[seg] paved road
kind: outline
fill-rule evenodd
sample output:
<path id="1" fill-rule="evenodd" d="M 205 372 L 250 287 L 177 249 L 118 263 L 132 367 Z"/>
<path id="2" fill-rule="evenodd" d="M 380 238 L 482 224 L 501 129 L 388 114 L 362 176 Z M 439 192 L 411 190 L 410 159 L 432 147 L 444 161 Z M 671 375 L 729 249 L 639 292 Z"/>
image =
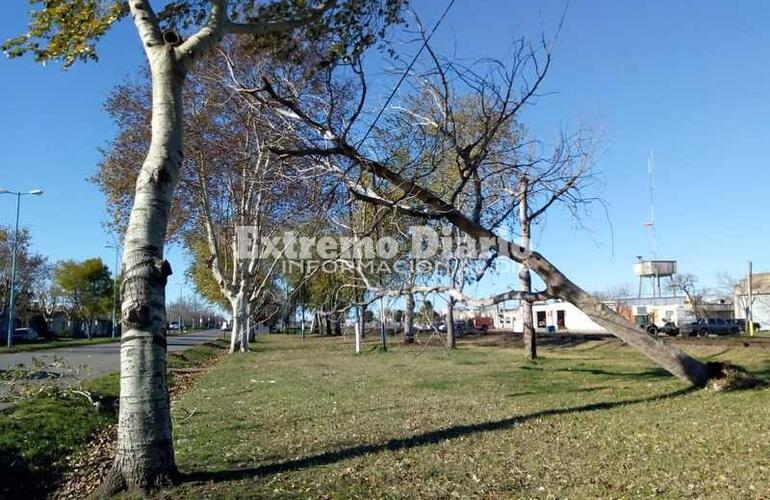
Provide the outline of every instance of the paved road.
<path id="1" fill-rule="evenodd" d="M 83 380 L 119 370 L 119 342 L 111 343 L 79 346 L 37 351 L 0 354 L 0 370 L 4 370 L 22 365 L 27 369 L 32 368 L 36 360 L 46 363 L 44 369 L 50 372 L 66 372 L 66 379 L 71 380 L 75 378 Z M 181 335 L 168 337 L 168 352 L 174 352 L 184 350 L 217 338 L 222 338 L 222 332 L 218 330 L 207 330 Z M 68 368 L 57 368 L 55 364 L 57 359 L 64 360 Z M 84 366 L 85 370 L 77 370 L 78 374 L 76 377 L 73 370 Z M 0 382 L 0 398 L 5 391 Z"/>

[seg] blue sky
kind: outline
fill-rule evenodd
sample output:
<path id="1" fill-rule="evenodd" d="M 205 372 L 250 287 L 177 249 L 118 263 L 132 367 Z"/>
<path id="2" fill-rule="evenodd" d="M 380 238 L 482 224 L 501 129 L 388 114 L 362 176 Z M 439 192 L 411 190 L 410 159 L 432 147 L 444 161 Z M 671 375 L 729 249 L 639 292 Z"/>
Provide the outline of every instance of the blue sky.
<path id="1" fill-rule="evenodd" d="M 526 112 L 525 123 L 542 136 L 585 122 L 601 131 L 602 147 L 595 166 L 604 181 L 602 196 L 608 205 L 613 233 L 599 207 L 586 222 L 591 231 L 578 230 L 565 214 L 553 213 L 536 239 L 537 247 L 583 287 L 594 291 L 619 283 L 634 283 L 630 267 L 636 256 L 650 253 L 649 235 L 640 225 L 648 219 L 647 153 L 654 149 L 656 170 L 656 215 L 659 257 L 678 259 L 681 271 L 697 273 L 705 284 L 715 284 L 717 272 L 744 273 L 746 259 L 752 258 L 758 271 L 769 270 L 770 225 L 763 211 L 770 184 L 770 42 L 770 4 L 759 1 L 661 1 L 627 2 L 588 0 L 571 2 L 554 53 L 554 64 L 544 87 L 550 94 Z M 16 189 L 44 188 L 45 196 L 23 200 L 22 224 L 32 229 L 36 249 L 56 259 L 100 256 L 110 264 L 113 256 L 103 245 L 107 237 L 102 228 L 105 200 L 86 179 L 95 172 L 99 146 L 104 146 L 115 130 L 101 107 L 111 88 L 136 70 L 141 61 L 141 48 L 125 22 L 107 36 L 100 48 L 101 62 L 78 66 L 66 72 L 53 65 L 43 67 L 28 60 L 0 60 L 0 186 Z M 503 56 L 513 36 L 553 35 L 566 2 L 545 0 L 487 1 L 458 0 L 436 35 L 435 46 L 441 52 L 468 58 Z M 0 24 L 0 38 L 4 39 L 24 31 L 27 0 L 6 0 Z M 415 0 L 411 4 L 429 26 L 447 4 L 437 0 Z M 14 204 L 11 196 L 0 196 L 0 224 L 12 224 Z M 180 250 L 172 248 L 167 254 L 176 272 L 170 283 L 178 283 L 184 267 Z M 491 279 L 483 288 L 500 288 L 508 277 Z M 410 55 L 415 47 L 407 46 L 403 54 Z"/>

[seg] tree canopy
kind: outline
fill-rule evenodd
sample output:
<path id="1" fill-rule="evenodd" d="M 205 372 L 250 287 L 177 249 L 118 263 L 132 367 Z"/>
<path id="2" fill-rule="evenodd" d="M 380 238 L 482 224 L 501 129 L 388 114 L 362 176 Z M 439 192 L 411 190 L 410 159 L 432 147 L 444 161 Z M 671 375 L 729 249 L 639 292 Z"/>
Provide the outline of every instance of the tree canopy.
<path id="1" fill-rule="evenodd" d="M 299 0 L 279 0 L 265 3 L 254 0 L 170 0 L 157 12 L 157 21 L 162 30 L 180 42 L 182 38 L 191 36 L 195 30 L 204 25 L 214 9 L 222 9 L 228 16 L 226 33 L 251 35 L 258 47 L 282 45 L 284 54 L 289 54 L 297 48 L 300 40 L 285 36 L 285 29 L 301 22 L 305 29 L 305 41 L 315 43 L 323 40 L 326 51 L 325 59 L 329 61 L 350 54 L 358 54 L 382 37 L 387 26 L 401 21 L 401 9 L 406 0 L 329 0 L 322 2 Z M 129 2 L 125 0 L 30 0 L 30 19 L 27 32 L 4 41 L 2 48 L 8 57 L 15 57 L 30 54 L 39 62 L 59 62 L 67 68 L 80 61 L 98 60 L 97 44 L 115 24 L 129 16 Z M 143 11 L 144 0 L 137 3 Z"/>

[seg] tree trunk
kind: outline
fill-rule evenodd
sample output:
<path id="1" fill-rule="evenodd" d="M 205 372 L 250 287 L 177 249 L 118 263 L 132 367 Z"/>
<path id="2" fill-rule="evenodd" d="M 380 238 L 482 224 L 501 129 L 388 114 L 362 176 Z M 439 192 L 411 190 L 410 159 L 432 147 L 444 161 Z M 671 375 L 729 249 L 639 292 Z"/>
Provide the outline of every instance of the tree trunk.
<path id="1" fill-rule="evenodd" d="M 450 297 L 447 305 L 446 324 L 446 335 L 447 347 L 451 349 L 456 348 L 456 341 L 454 327 L 454 310 L 455 300 Z"/>
<path id="2" fill-rule="evenodd" d="M 363 324 L 361 311 L 361 307 L 359 306 L 355 308 L 356 315 L 355 326 L 354 330 L 355 336 L 355 351 L 357 354 L 361 352 L 362 346 L 362 332 Z"/>
<path id="3" fill-rule="evenodd" d="M 251 304 L 248 300 L 246 306 L 246 337 L 247 345 L 252 341 L 253 337 L 253 332 Z"/>
<path id="4" fill-rule="evenodd" d="M 532 300 L 522 300 L 520 306 L 523 331 L 524 355 L 526 359 L 533 360 L 537 358 L 537 344 L 536 333 L 533 321 Z M 519 219 L 521 235 L 520 236 L 520 246 L 526 251 L 530 250 L 531 222 L 528 206 L 528 190 L 529 182 L 527 176 L 521 178 L 519 189 Z M 520 290 L 526 292 L 532 292 L 531 285 L 531 274 L 527 262 L 521 262 L 519 272 L 519 282 Z"/>
<path id="5" fill-rule="evenodd" d="M 355 148 L 346 143 L 338 141 L 337 145 L 343 149 L 341 153 L 356 161 L 365 170 L 392 183 L 432 208 L 444 214 L 445 218 L 463 232 L 476 239 L 491 239 L 510 249 L 509 255 L 512 260 L 527 264 L 529 268 L 540 276 L 547 286 L 550 294 L 571 302 L 598 324 L 639 351 L 653 361 L 680 379 L 696 386 L 704 386 L 713 376 L 721 376 L 712 368 L 681 351 L 675 347 L 653 338 L 629 321 L 615 313 L 600 301 L 583 290 L 564 275 L 559 269 L 537 252 L 530 253 L 507 241 L 468 217 L 459 210 L 428 190 L 419 186 L 412 180 L 378 162 L 363 158 Z"/>
<path id="6" fill-rule="evenodd" d="M 120 364 L 120 398 L 117 448 L 114 463 L 101 489 L 101 494 L 110 494 L 121 489 L 146 491 L 166 483 L 176 475 L 169 400 L 166 381 L 166 333 L 165 286 L 171 269 L 163 254 L 171 198 L 178 178 L 182 155 L 182 91 L 184 72 L 176 62 L 173 47 L 161 46 L 152 50 L 150 61 L 152 81 L 152 131 L 150 147 L 137 179 L 135 198 L 125 237 L 122 277 L 122 330 Z"/>
<path id="7" fill-rule="evenodd" d="M 364 304 L 360 308 L 360 315 L 359 319 L 360 323 L 360 333 L 361 339 L 365 339 L 366 329 L 366 314 L 367 308 Z"/>
<path id="8" fill-rule="evenodd" d="M 243 292 L 240 292 L 230 299 L 233 322 L 231 330 L 230 355 L 237 350 L 244 351 L 248 350 L 247 325 L 247 302 Z"/>
<path id="9" fill-rule="evenodd" d="M 409 344 L 414 342 L 414 318 L 415 302 L 413 293 L 407 293 L 405 300 L 405 308 L 403 322 L 403 337 L 404 343 Z"/>
<path id="10" fill-rule="evenodd" d="M 327 314 L 325 318 L 325 322 L 326 336 L 332 336 L 332 323 L 331 316 Z"/>

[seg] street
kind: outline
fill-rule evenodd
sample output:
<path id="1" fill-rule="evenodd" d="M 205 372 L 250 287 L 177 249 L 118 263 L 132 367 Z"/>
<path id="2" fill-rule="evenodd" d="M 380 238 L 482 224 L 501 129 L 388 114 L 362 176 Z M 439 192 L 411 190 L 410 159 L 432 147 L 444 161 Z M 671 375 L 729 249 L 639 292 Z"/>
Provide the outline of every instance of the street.
<path id="1" fill-rule="evenodd" d="M 29 370 L 34 364 L 48 372 L 57 372 L 57 366 L 64 364 L 68 375 L 62 378 L 71 381 L 75 379 L 85 380 L 119 370 L 119 362 L 120 342 L 110 343 L 24 352 L 0 354 L 0 370 L 6 370 L 20 366 Z M 168 337 L 168 353 L 184 350 L 221 337 L 223 332 L 213 329 Z M 4 396 L 7 388 L 0 384 L 0 397 Z M 6 405 L 0 404 L 0 408 Z"/>

